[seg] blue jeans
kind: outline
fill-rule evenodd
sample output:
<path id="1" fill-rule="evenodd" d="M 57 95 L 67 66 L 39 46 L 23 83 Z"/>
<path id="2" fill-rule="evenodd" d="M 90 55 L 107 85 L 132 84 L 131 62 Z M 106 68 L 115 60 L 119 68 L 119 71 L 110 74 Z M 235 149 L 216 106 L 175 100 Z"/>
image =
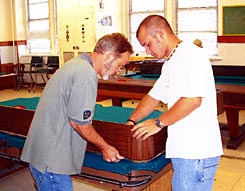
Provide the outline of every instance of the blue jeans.
<path id="1" fill-rule="evenodd" d="M 34 166 L 30 164 L 29 167 L 33 177 L 36 183 L 36 185 L 38 189 L 38 191 L 72 191 L 72 180 L 70 176 L 71 175 L 68 175 L 56 174 L 45 171 L 45 173 L 42 173 L 37 170 Z"/>
<path id="2" fill-rule="evenodd" d="M 209 158 L 205 159 L 197 160 L 174 158 L 171 159 L 174 172 L 173 174 L 172 181 L 172 191 L 212 191 L 212 188 L 216 171 L 220 160 L 220 157 L 215 157 L 213 158 Z"/>

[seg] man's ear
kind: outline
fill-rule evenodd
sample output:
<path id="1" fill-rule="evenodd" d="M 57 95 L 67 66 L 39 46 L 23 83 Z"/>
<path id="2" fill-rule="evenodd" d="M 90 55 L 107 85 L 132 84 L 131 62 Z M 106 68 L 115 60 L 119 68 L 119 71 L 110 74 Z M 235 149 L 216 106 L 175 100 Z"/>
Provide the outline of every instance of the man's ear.
<path id="1" fill-rule="evenodd" d="M 104 58 L 105 63 L 106 62 L 109 62 L 113 60 L 114 58 L 114 52 L 112 51 L 107 51 L 107 52 L 103 54 Z"/>
<path id="2" fill-rule="evenodd" d="M 161 42 L 162 41 L 164 40 L 164 36 L 165 34 L 161 31 L 157 31 L 156 36 L 157 40 Z"/>

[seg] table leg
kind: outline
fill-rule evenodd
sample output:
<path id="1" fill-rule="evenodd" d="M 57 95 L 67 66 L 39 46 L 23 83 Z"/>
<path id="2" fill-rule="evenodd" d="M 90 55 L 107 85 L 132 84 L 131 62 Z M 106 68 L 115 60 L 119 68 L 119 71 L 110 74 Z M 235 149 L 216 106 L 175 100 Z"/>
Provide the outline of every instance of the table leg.
<path id="1" fill-rule="evenodd" d="M 13 76 L 13 83 L 14 89 L 16 92 L 17 88 L 17 84 L 16 86 L 17 82 L 17 75 Z"/>
<path id="2" fill-rule="evenodd" d="M 241 109 L 235 108 L 226 108 L 225 110 L 226 112 L 227 122 L 230 138 L 230 140 L 228 144 L 227 143 L 227 148 L 230 149 L 237 149 L 238 146 L 242 143 L 245 138 L 245 131 L 243 127 L 239 127 L 239 110 Z"/>
<path id="3" fill-rule="evenodd" d="M 122 105 L 123 99 L 117 98 L 111 98 L 112 100 L 112 105 L 114 106 L 118 106 L 122 107 Z"/>

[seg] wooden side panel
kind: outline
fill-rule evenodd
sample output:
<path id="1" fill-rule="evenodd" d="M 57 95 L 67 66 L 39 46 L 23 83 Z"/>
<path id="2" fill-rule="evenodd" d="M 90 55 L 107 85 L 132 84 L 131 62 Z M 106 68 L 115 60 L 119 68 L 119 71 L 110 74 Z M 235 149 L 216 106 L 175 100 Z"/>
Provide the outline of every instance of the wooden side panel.
<path id="1" fill-rule="evenodd" d="M 145 161 L 149 160 L 153 158 L 157 155 L 165 151 L 165 144 L 167 136 L 166 128 L 159 133 L 151 137 L 144 141 L 133 138 L 132 133 L 130 130 L 132 126 L 116 123 L 94 120 L 93 123 L 94 127 L 103 138 L 110 144 L 116 147 L 123 156 L 131 160 L 138 161 Z M 26 136 L 28 132 L 34 113 L 34 111 L 29 110 L 25 110 L 9 107 L 4 106 L 0 106 L 0 130 L 5 131 L 12 133 L 21 135 Z M 98 148 L 91 144 L 88 144 L 87 150 L 99 152 Z"/>
<path id="2" fill-rule="evenodd" d="M 4 106 L 0 106 L 0 130 L 25 136 L 27 135 L 29 129 L 34 113 L 34 111 L 29 110 L 25 110 L 9 107 Z"/>
<path id="3" fill-rule="evenodd" d="M 93 125 L 97 132 L 110 144 L 116 147 L 123 156 L 131 160 L 136 161 L 147 161 L 153 158 L 159 154 L 165 152 L 165 145 L 167 137 L 167 129 L 164 129 L 157 134 L 154 135 L 143 141 L 139 139 L 140 140 L 138 140 L 133 137 L 133 133 L 131 131 L 132 126 L 128 125 L 94 120 Z M 88 144 L 88 150 L 94 151 L 98 151 L 98 150 L 94 145 L 90 144 Z"/>

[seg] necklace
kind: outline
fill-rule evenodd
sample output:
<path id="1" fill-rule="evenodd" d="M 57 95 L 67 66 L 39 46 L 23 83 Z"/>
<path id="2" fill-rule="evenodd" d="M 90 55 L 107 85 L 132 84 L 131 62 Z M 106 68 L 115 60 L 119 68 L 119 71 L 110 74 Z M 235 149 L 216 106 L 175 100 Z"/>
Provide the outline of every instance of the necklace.
<path id="1" fill-rule="evenodd" d="M 172 56 L 175 52 L 179 45 L 182 41 L 181 39 L 173 50 L 169 55 L 166 60 L 168 61 Z"/>

